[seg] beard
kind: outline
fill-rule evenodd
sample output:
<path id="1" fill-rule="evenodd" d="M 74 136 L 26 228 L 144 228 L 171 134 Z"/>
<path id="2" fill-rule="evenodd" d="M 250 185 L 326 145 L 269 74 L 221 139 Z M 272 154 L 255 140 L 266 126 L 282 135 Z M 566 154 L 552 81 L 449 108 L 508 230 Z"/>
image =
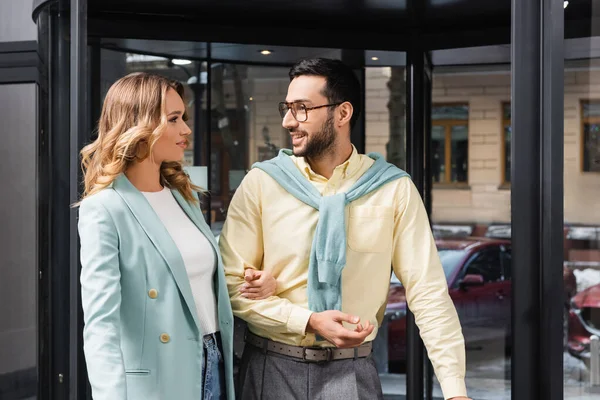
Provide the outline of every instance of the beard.
<path id="1" fill-rule="evenodd" d="M 309 159 L 317 159 L 321 158 L 326 154 L 332 152 L 334 148 L 336 137 L 334 126 L 334 117 L 333 113 L 328 113 L 327 120 L 324 122 L 319 131 L 309 136 L 306 131 L 299 131 L 306 135 L 306 142 L 304 148 L 293 148 L 293 154 L 297 157 L 303 157 Z M 293 133 L 297 131 L 292 131 Z"/>

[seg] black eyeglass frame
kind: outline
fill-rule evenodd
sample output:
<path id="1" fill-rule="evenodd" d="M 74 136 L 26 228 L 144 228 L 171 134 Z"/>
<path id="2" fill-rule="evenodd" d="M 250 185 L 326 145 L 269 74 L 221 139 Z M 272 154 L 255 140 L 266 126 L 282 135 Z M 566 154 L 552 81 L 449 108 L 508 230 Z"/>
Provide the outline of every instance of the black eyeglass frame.
<path id="1" fill-rule="evenodd" d="M 278 106 L 279 112 L 282 118 L 284 118 L 288 111 L 291 111 L 292 115 L 296 121 L 301 122 L 306 122 L 308 119 L 308 111 L 321 108 L 327 107 L 338 106 L 345 102 L 342 102 L 327 104 L 312 107 L 308 107 L 303 103 L 296 103 L 280 102 Z M 295 108 L 291 105 L 298 105 L 304 107 L 306 118 L 302 121 L 297 118 Z"/>

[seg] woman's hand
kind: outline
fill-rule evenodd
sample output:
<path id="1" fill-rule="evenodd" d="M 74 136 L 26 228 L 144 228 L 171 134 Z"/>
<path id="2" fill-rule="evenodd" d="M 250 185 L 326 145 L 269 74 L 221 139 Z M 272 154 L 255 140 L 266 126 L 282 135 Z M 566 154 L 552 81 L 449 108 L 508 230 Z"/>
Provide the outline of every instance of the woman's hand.
<path id="1" fill-rule="evenodd" d="M 269 272 L 256 270 L 248 267 L 245 271 L 245 282 L 239 290 L 242 296 L 249 299 L 258 300 L 265 299 L 275 294 L 277 289 L 277 283 L 274 277 Z"/>

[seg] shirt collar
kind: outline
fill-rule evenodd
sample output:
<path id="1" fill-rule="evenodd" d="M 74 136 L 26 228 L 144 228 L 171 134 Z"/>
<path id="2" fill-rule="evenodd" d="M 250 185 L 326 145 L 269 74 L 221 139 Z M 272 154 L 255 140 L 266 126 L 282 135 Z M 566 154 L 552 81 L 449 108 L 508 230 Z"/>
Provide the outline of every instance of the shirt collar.
<path id="1" fill-rule="evenodd" d="M 360 168 L 362 162 L 357 150 L 353 144 L 352 146 L 352 152 L 349 158 L 343 163 L 337 166 L 334 171 L 334 175 L 338 171 L 342 171 L 340 175 L 342 179 L 351 178 Z M 296 158 L 297 165 L 305 177 L 310 180 L 328 181 L 327 179 L 313 171 L 309 164 L 304 157 Z"/>

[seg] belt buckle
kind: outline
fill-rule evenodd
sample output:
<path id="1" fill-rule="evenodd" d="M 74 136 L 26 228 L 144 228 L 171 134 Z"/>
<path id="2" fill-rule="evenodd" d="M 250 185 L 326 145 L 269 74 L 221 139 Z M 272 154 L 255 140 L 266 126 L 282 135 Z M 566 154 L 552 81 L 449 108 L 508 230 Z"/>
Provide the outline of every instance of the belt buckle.
<path id="1" fill-rule="evenodd" d="M 326 361 L 327 362 L 329 362 L 333 360 L 333 349 L 330 347 L 326 347 L 325 349 L 327 354 Z"/>
<path id="2" fill-rule="evenodd" d="M 325 362 L 329 362 L 333 360 L 333 349 L 329 347 L 325 348 L 314 348 L 304 347 L 303 350 L 302 355 L 302 359 L 304 362 L 313 363 Z M 308 359 L 306 358 L 307 350 L 321 351 L 325 351 L 326 353 L 326 358 L 323 360 L 316 360 Z"/>

